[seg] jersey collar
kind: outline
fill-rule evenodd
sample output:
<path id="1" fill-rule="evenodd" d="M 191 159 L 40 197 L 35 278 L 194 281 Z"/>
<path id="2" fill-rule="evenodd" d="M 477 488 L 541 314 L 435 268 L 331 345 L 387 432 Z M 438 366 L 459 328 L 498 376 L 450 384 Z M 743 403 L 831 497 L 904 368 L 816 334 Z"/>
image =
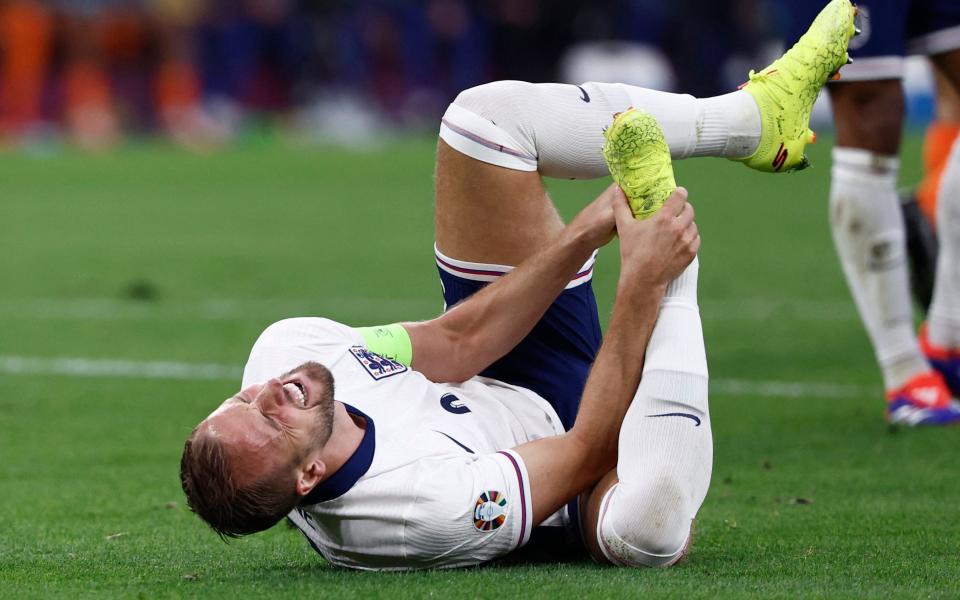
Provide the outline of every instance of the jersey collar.
<path id="1" fill-rule="evenodd" d="M 364 435 L 358 447 L 348 460 L 334 473 L 311 490 L 301 501 L 300 506 L 307 506 L 335 499 L 348 492 L 369 469 L 373 460 L 375 448 L 375 428 L 373 420 L 362 412 L 348 404 L 344 403 L 345 408 L 349 414 L 362 418 L 366 423 Z"/>

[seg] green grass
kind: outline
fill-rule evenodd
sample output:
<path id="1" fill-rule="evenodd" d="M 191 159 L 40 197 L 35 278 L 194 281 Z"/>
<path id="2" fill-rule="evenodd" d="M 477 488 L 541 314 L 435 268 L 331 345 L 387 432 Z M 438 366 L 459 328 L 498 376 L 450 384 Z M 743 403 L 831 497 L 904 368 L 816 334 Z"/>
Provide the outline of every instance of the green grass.
<path id="1" fill-rule="evenodd" d="M 827 222 L 828 140 L 813 149 L 815 170 L 788 176 L 765 176 L 724 161 L 695 160 L 678 165 L 678 181 L 690 188 L 703 236 L 700 295 L 712 377 L 719 391 L 711 398 L 716 450 L 713 486 L 698 520 L 695 548 L 685 565 L 664 571 L 628 571 L 583 564 L 501 567 L 407 574 L 356 573 L 332 568 L 286 527 L 224 545 L 186 510 L 176 475 L 182 441 L 195 423 L 233 389 L 237 382 L 0 374 L 0 597 L 425 597 L 824 597 L 956 597 L 960 572 L 958 430 L 890 431 L 883 423 L 879 375 L 833 254 Z M 206 158 L 148 145 L 97 158 L 68 154 L 43 160 L 7 154 L 0 164 L 0 356 L 77 357 L 242 365 L 254 337 L 273 320 L 294 315 L 323 315 L 356 325 L 431 317 L 441 306 L 432 253 L 431 140 L 412 140 L 363 153 L 269 145 L 243 147 Z M 845 384 L 853 391 L 845 396 L 792 398 L 731 394 L 731 380 Z M 551 192 L 567 217 L 603 187 L 603 182 L 552 182 Z M 616 249 L 603 251 L 594 284 L 605 317 L 616 276 Z M 918 141 L 911 137 L 905 155 L 905 182 L 918 177 Z"/>

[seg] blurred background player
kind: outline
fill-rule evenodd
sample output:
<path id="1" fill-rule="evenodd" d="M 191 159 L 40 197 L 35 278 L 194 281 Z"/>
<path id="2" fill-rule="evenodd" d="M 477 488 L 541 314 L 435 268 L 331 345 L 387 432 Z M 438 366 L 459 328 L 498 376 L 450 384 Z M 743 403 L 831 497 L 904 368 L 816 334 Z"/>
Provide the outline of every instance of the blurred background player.
<path id="1" fill-rule="evenodd" d="M 484 3 L 461 0 L 355 0 L 347 3 L 299 0 L 0 0 L 0 136 L 7 144 L 35 147 L 37 143 L 63 140 L 87 150 L 107 150 L 129 135 L 159 134 L 190 148 L 206 149 L 254 132 L 277 131 L 303 138 L 354 144 L 375 141 L 386 132 L 431 128 L 458 91 L 501 78 L 543 82 L 617 81 L 667 91 L 679 89 L 705 97 L 735 87 L 749 65 L 765 64 L 775 57 L 767 0 L 734 0 L 728 3 L 688 0 L 666 4 L 650 0 L 586 3 L 563 0 L 506 0 Z"/>
<path id="2" fill-rule="evenodd" d="M 952 147 L 960 133 L 960 93 L 940 70 L 935 70 L 936 107 L 935 120 L 928 126 L 925 134 L 923 155 L 924 177 L 916 192 L 917 201 L 926 219 L 935 226 L 937 222 L 937 200 Z"/>
<path id="3" fill-rule="evenodd" d="M 0 95 L 0 139 L 20 136 L 33 124 L 41 120 L 41 102 L 52 46 L 51 41 L 53 34 L 53 15 L 43 4 L 27 0 L 0 3 Z"/>
<path id="4" fill-rule="evenodd" d="M 960 145 L 956 142 L 960 134 L 960 93 L 941 72 L 936 71 L 936 119 L 927 129 L 923 145 L 923 178 L 916 192 L 917 202 L 923 221 L 911 232 L 915 242 L 921 240 L 933 240 L 929 242 L 919 241 L 927 248 L 932 248 L 932 252 L 921 250 L 912 262 L 914 273 L 914 289 L 925 293 L 919 299 L 931 322 L 920 328 L 920 345 L 934 367 L 942 373 L 954 395 L 960 387 L 960 369 L 957 352 L 939 345 L 939 340 L 931 340 L 930 330 L 940 322 L 955 323 L 956 313 L 942 312 L 950 307 L 948 295 L 958 291 L 944 282 L 957 280 L 956 253 L 944 258 L 939 251 L 937 232 L 939 207 L 942 203 L 946 210 L 956 211 L 956 199 L 960 194 Z M 957 222 L 955 216 L 948 215 L 949 222 L 955 226 Z M 943 231 L 949 242 L 951 232 Z M 922 278 L 922 273 L 931 273 Z"/>
<path id="5" fill-rule="evenodd" d="M 904 99 L 901 83 L 906 53 L 927 54 L 936 69 L 955 90 L 960 86 L 960 4 L 954 0 L 869 0 L 859 3 L 861 35 L 851 43 L 850 52 L 855 62 L 841 70 L 842 80 L 829 86 L 837 134 L 830 199 L 832 232 L 843 269 L 881 367 L 887 398 L 886 416 L 889 422 L 908 425 L 946 425 L 960 422 L 960 406 L 951 397 L 960 391 L 960 244 L 960 192 L 960 158 L 954 150 L 941 179 L 937 219 L 941 241 L 936 281 L 923 350 L 914 331 L 906 261 L 904 224 L 896 193 Z M 792 0 L 789 6 L 798 29 L 824 3 Z"/>
<path id="6" fill-rule="evenodd" d="M 939 194 L 943 174 L 947 166 L 951 150 L 960 132 L 960 95 L 939 71 L 935 71 L 935 120 L 927 127 L 923 144 L 923 178 L 917 187 L 902 197 L 907 237 L 907 245 L 911 269 L 911 281 L 916 302 L 925 313 L 929 310 L 933 297 L 938 249 L 936 226 L 937 198 Z"/>

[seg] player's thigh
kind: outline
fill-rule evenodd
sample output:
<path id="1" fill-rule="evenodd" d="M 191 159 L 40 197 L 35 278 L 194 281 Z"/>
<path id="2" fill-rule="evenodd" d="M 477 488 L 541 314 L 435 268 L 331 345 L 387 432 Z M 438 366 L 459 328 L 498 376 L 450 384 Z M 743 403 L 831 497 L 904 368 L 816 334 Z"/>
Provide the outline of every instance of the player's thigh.
<path id="1" fill-rule="evenodd" d="M 896 155 L 899 151 L 905 106 L 902 84 L 899 78 L 869 81 L 838 82 L 830 85 L 829 89 L 836 129 L 837 145 L 845 147 L 862 149 L 885 155 Z"/>
<path id="2" fill-rule="evenodd" d="M 581 530 L 584 543 L 593 561 L 604 564 L 611 564 L 601 549 L 598 537 L 598 527 L 602 503 L 605 496 L 619 481 L 615 469 L 606 474 L 592 489 L 582 494 L 579 501 L 580 509 Z"/>
<path id="3" fill-rule="evenodd" d="M 948 78 L 943 69 L 938 65 L 936 60 L 934 60 L 935 89 L 936 93 L 935 98 L 936 120 L 941 122 L 956 123 L 960 123 L 960 84 L 955 84 L 952 79 Z"/>
<path id="4" fill-rule="evenodd" d="M 912 0 L 907 29 L 909 53 L 929 56 L 939 72 L 951 83 L 955 91 L 960 89 L 960 3 L 956 0 Z"/>
<path id="5" fill-rule="evenodd" d="M 943 85 L 938 85 L 937 101 L 938 105 L 938 116 L 942 115 L 945 120 L 960 121 L 960 48 L 931 56 L 931 60 L 935 66 L 938 74 L 938 84 L 943 81 Z M 960 30 L 957 35 L 960 36 Z"/>
<path id="6" fill-rule="evenodd" d="M 458 152 L 441 140 L 438 144 L 436 174 L 435 238 L 439 249 L 445 255 L 458 260 L 505 265 L 518 265 L 552 239 L 563 228 L 563 222 L 549 198 L 537 172 L 519 171 L 484 163 Z"/>

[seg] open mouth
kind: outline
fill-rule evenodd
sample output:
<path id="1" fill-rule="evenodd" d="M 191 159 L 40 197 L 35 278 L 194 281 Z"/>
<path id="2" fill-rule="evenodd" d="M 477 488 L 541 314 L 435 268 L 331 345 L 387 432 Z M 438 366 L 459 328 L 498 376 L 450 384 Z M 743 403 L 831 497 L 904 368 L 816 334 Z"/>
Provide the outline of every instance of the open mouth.
<path id="1" fill-rule="evenodd" d="M 288 399 L 293 403 L 305 409 L 307 405 L 307 397 L 306 390 L 302 383 L 295 381 L 289 381 L 283 384 L 283 389 Z"/>

